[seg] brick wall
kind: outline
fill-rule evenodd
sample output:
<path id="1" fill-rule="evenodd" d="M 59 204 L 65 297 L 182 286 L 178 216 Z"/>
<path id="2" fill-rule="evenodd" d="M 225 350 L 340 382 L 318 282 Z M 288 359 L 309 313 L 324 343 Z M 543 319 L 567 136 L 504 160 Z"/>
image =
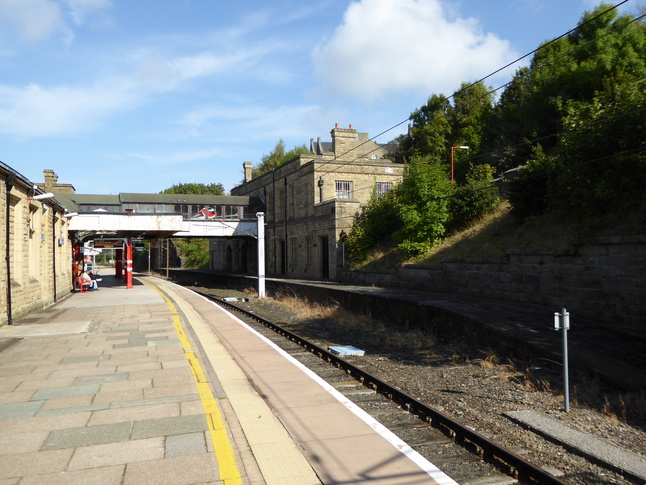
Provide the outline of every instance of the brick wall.
<path id="1" fill-rule="evenodd" d="M 496 299 L 544 305 L 556 311 L 563 307 L 567 308 L 573 316 L 593 323 L 611 327 L 623 333 L 646 337 L 646 236 L 630 238 L 608 238 L 575 247 L 567 254 L 533 254 L 509 253 L 506 257 L 494 260 L 477 258 L 446 260 L 436 265 L 406 265 L 393 273 L 378 273 L 361 270 L 342 271 L 339 275 L 342 281 L 370 285 L 404 287 L 454 293 Z"/>

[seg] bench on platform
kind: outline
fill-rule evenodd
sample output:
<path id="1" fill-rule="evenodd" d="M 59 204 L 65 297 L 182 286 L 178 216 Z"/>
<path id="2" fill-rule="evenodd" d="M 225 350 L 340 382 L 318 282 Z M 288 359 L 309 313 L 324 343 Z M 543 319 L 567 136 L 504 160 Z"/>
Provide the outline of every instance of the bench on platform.
<path id="1" fill-rule="evenodd" d="M 76 286 L 78 290 L 80 293 L 84 293 L 88 291 L 92 286 L 92 282 L 91 281 L 87 281 L 82 278 L 82 276 L 78 276 L 76 279 Z"/>

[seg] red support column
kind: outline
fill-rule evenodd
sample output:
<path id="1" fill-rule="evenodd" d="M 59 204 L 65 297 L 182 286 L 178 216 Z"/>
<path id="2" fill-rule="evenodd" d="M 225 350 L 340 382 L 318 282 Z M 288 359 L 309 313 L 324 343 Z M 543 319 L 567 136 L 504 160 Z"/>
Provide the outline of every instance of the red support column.
<path id="1" fill-rule="evenodd" d="M 128 289 L 131 289 L 133 286 L 132 279 L 133 263 L 132 240 L 128 237 L 126 248 L 126 284 Z"/>
<path id="2" fill-rule="evenodd" d="M 74 242 L 73 245 L 73 286 L 76 290 L 76 278 L 80 275 L 79 268 L 79 260 L 81 257 L 80 245 L 78 242 Z"/>
<path id="3" fill-rule="evenodd" d="M 123 278 L 122 270 L 123 272 L 123 249 L 118 249 L 116 250 L 115 263 L 115 277 L 119 279 Z"/>

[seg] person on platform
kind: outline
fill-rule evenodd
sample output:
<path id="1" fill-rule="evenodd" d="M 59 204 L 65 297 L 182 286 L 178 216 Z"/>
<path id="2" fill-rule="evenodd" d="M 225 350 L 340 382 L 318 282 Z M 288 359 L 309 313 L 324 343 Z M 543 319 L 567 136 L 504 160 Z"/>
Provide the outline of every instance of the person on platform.
<path id="1" fill-rule="evenodd" d="M 94 291 L 98 291 L 99 290 L 97 281 L 90 276 L 87 271 L 84 271 L 81 276 L 82 279 L 84 284 L 88 284 L 90 288 L 90 290 Z"/>

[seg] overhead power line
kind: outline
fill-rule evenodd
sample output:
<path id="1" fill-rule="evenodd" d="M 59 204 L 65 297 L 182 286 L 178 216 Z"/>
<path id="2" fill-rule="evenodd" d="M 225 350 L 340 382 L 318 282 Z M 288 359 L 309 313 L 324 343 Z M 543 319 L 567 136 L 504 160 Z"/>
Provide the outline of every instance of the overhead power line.
<path id="1" fill-rule="evenodd" d="M 620 6 L 628 2 L 630 0 L 624 0 L 609 8 L 553 39 L 541 45 L 535 49 L 476 81 L 466 86 L 446 97 L 447 101 L 464 92 L 479 83 L 487 79 L 530 56 L 552 44 L 560 39 L 565 37 L 599 18 L 616 9 Z M 361 143 L 352 149 L 345 152 L 339 155 L 335 155 L 333 159 L 321 162 L 323 166 L 334 163 L 348 154 L 366 144 L 375 140 L 385 134 L 410 121 L 410 116 L 408 118 L 397 123 Z M 335 167 L 335 168 L 323 173 L 322 175 L 336 171 L 345 165 L 355 162 L 359 158 L 355 158 L 344 162 Z M 491 94 L 505 87 L 512 82 L 509 82 L 485 94 Z M 630 23 L 634 22 L 642 18 L 646 15 L 642 15 Z M 565 54 L 569 55 L 577 49 Z M 628 24 L 621 27 L 625 28 Z M 597 38 L 592 41 L 597 41 Z M 539 69 L 545 66 L 540 66 Z"/>

